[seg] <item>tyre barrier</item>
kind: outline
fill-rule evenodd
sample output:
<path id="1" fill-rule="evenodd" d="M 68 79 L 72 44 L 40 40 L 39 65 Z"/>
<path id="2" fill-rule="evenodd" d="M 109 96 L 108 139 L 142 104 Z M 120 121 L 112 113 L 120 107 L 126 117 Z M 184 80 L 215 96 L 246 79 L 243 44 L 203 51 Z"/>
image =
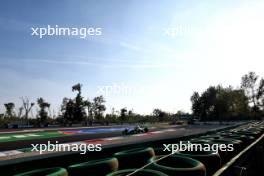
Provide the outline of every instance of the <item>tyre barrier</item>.
<path id="1" fill-rule="evenodd" d="M 154 148 L 155 154 L 155 155 L 159 156 L 157 155 L 167 155 L 172 154 L 173 151 L 171 151 L 174 149 L 170 148 L 171 150 L 170 151 L 168 150 L 163 150 L 166 148 L 162 147 L 156 147 L 158 148 Z M 182 141 L 181 140 L 182 144 L 187 144 L 191 142 L 189 141 Z M 178 143 L 177 142 L 173 144 L 177 144 L 180 145 L 179 141 Z"/>
<path id="2" fill-rule="evenodd" d="M 138 168 L 144 166 L 148 161 L 151 158 L 156 155 L 155 154 L 154 149 L 150 147 L 146 148 L 139 148 L 128 150 L 123 151 L 115 153 L 114 156 L 115 157 L 118 159 L 119 164 L 119 168 L 121 169 Z"/>
<path id="3" fill-rule="evenodd" d="M 205 144 L 233 144 L 234 151 L 219 151 L 219 154 L 215 154 L 214 151 L 194 151 L 196 152 L 188 151 L 179 151 L 167 157 L 172 152 L 161 148 L 155 148 L 155 150 L 150 147 L 127 150 L 115 153 L 112 158 L 108 158 L 97 160 L 87 161 L 87 162 L 71 165 L 66 169 L 58 167 L 50 168 L 38 169 L 26 172 L 16 174 L 15 176 L 40 176 L 44 175 L 51 176 L 94 176 L 118 176 L 127 175 L 133 173 L 133 176 L 149 176 L 147 175 L 156 176 L 194 176 L 192 175 L 198 176 L 213 175 L 221 166 L 221 164 L 225 163 L 235 156 L 239 152 L 254 141 L 258 137 L 264 132 L 264 122 L 260 123 L 251 123 L 237 127 L 232 129 L 224 130 L 214 133 L 205 133 L 201 135 L 197 135 L 198 137 L 190 139 L 187 141 L 181 141 L 182 143 L 187 142 Z M 149 163 L 149 165 L 145 169 L 136 170 Z"/>
<path id="4" fill-rule="evenodd" d="M 222 134 L 223 138 L 228 138 L 240 140 L 245 144 L 244 146 L 248 145 L 249 144 L 254 141 L 255 137 L 253 136 L 245 135 L 231 134 Z"/>
<path id="5" fill-rule="evenodd" d="M 197 139 L 201 139 L 210 140 L 216 139 L 220 139 L 223 137 L 220 135 L 205 135 L 207 136 L 202 136 Z"/>
<path id="6" fill-rule="evenodd" d="M 68 173 L 66 169 L 58 167 L 53 167 L 55 168 L 47 168 L 34 170 L 27 172 L 17 174 L 14 176 L 68 176 Z"/>
<path id="7" fill-rule="evenodd" d="M 228 145 L 229 144 L 233 144 L 234 150 L 232 151 L 222 151 L 220 150 L 218 151 L 221 159 L 221 163 L 225 163 L 235 155 L 235 154 L 239 152 L 242 146 L 241 147 L 242 142 L 243 141 L 234 139 L 226 138 L 216 139 L 212 139 L 206 138 L 208 139 L 197 138 L 193 138 L 195 139 L 191 139 L 191 143 L 198 144 L 211 144 L 209 145 L 218 144 L 224 144 Z"/>
<path id="8" fill-rule="evenodd" d="M 226 136 L 234 134 L 230 131 L 225 131 L 216 133 L 217 135 Z"/>
<path id="9" fill-rule="evenodd" d="M 144 169 L 137 171 L 135 170 L 137 169 L 128 169 L 124 170 L 121 170 L 111 173 L 105 176 L 126 176 L 132 173 L 133 173 L 133 176 L 168 176 L 168 175 L 163 173 L 159 171 L 148 169 Z"/>
<path id="10" fill-rule="evenodd" d="M 223 162 L 224 163 L 228 161 L 236 154 L 241 151 L 241 150 L 243 146 L 243 142 L 240 140 L 233 139 L 227 138 L 223 138 L 221 139 L 217 139 L 211 140 L 207 143 L 212 144 L 225 144 L 227 146 L 228 144 L 232 144 L 233 146 L 233 151 L 228 151 L 230 150 L 224 151 L 219 151 L 220 156 Z"/>
<path id="11" fill-rule="evenodd" d="M 262 130 L 261 129 L 250 128 L 246 129 L 240 130 L 246 132 L 250 132 L 258 134 L 261 134 L 262 132 Z"/>
<path id="12" fill-rule="evenodd" d="M 214 151 L 180 151 L 175 154 L 180 155 L 192 158 L 193 159 L 195 159 L 201 162 L 205 165 L 206 169 L 207 176 L 208 175 L 212 175 L 220 168 L 221 164 L 221 159 L 219 153 L 215 153 Z"/>
<path id="13" fill-rule="evenodd" d="M 250 131 L 246 131 L 242 130 L 244 131 L 236 131 L 232 132 L 235 134 L 242 135 L 248 135 L 256 137 L 259 137 L 261 133 L 262 132 Z"/>
<path id="14" fill-rule="evenodd" d="M 214 151 L 177 151 L 176 153 L 172 154 L 172 151 L 164 150 L 164 148 L 154 148 L 155 153 L 157 156 L 160 155 L 170 155 L 168 154 L 177 155 L 181 155 L 195 159 L 201 162 L 205 165 L 206 169 L 208 175 L 211 175 L 220 168 L 221 164 L 221 159 L 219 153 L 214 153 Z M 206 143 L 206 141 L 202 141 L 205 143 Z M 207 142 L 209 142 L 208 140 Z"/>
<path id="15" fill-rule="evenodd" d="M 88 176 L 86 175 L 93 176 L 104 176 L 107 174 L 117 170 L 118 168 L 118 162 L 117 158 L 104 158 L 106 159 L 93 160 L 86 162 L 72 165 L 67 168 L 68 172 L 69 172 L 69 176 Z"/>
<path id="16" fill-rule="evenodd" d="M 149 161 L 149 163 L 152 163 L 146 168 L 159 171 L 171 176 L 206 176 L 206 169 L 204 165 L 199 161 L 188 157 L 176 155 L 172 155 L 166 156 L 167 155 L 163 155 L 159 156 L 156 156 L 152 157 Z"/>
<path id="17" fill-rule="evenodd" d="M 196 143 L 205 144 L 210 142 L 210 139 L 206 138 L 194 138 L 189 141 L 192 143 Z"/>
<path id="18" fill-rule="evenodd" d="M 160 147 L 158 148 L 154 148 L 155 154 L 155 155 L 159 156 L 157 155 L 167 155 L 172 154 L 172 151 L 165 150 L 164 152 L 164 148 Z"/>

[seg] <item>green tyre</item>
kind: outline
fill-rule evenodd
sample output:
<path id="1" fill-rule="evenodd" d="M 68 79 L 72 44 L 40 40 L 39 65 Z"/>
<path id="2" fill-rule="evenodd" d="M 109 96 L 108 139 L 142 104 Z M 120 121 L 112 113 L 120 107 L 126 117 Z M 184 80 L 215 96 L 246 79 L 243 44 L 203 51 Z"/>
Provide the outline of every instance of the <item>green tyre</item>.
<path id="1" fill-rule="evenodd" d="M 118 168 L 118 162 L 117 158 L 107 158 L 103 159 L 93 160 L 86 162 L 72 165 L 68 167 L 68 171 L 70 176 L 88 176 L 86 175 L 93 176 L 104 176 L 107 174 L 117 170 Z"/>
<path id="2" fill-rule="evenodd" d="M 115 157 L 118 159 L 119 165 L 119 169 L 140 168 L 146 164 L 147 164 L 148 160 L 154 156 L 155 156 L 155 153 L 153 148 L 150 147 L 146 148 L 139 148 L 128 150 L 123 151 L 115 153 L 114 156 Z"/>
<path id="3" fill-rule="evenodd" d="M 181 152 L 177 152 L 176 154 L 195 159 L 201 162 L 205 165 L 207 173 L 207 175 L 213 175 L 221 166 L 221 159 L 219 153 L 217 153 L 213 151 L 179 151 Z"/>
<path id="4" fill-rule="evenodd" d="M 27 172 L 17 174 L 14 176 L 68 176 L 68 173 L 66 169 L 58 167 L 53 167 L 55 168 L 50 168 L 38 169 Z"/>
<path id="5" fill-rule="evenodd" d="M 206 176 L 206 169 L 204 165 L 199 161 L 188 157 L 176 155 L 172 155 L 168 156 L 164 155 L 165 156 L 158 156 L 152 157 L 149 161 L 149 163 L 151 163 L 148 167 L 148 169 L 151 169 L 159 171 L 171 176 Z"/>
<path id="6" fill-rule="evenodd" d="M 126 170 L 121 170 L 111 173 L 105 176 L 127 176 L 127 175 L 132 173 L 136 171 L 137 172 L 132 175 L 134 176 L 169 176 L 159 171 L 148 169 L 144 169 L 137 171 L 135 170 L 137 169 L 124 169 Z"/>

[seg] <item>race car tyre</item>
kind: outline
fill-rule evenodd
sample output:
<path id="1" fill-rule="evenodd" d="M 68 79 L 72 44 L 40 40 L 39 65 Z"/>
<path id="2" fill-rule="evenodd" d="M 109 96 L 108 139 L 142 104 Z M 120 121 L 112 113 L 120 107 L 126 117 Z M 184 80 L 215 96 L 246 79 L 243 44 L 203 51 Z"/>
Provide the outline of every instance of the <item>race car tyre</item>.
<path id="1" fill-rule="evenodd" d="M 144 130 L 145 134 L 146 133 L 149 131 L 147 127 L 145 127 Z"/>

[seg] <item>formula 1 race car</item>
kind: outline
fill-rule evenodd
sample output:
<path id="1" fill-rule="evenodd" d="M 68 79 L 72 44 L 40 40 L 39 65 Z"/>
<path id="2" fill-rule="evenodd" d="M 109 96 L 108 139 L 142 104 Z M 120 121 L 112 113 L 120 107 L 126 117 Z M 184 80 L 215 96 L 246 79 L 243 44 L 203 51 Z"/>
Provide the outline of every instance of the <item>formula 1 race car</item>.
<path id="1" fill-rule="evenodd" d="M 123 131 L 122 132 L 123 135 L 129 135 L 136 134 L 145 133 L 149 131 L 147 127 L 139 126 L 140 125 L 136 126 L 133 128 L 127 128 Z"/>

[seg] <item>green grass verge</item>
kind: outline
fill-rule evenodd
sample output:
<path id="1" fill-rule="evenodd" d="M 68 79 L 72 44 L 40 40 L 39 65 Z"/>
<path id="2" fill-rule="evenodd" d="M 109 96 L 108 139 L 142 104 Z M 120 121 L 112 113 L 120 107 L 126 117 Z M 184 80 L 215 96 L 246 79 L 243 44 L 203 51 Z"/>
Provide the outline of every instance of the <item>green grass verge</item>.
<path id="1" fill-rule="evenodd" d="M 27 140 L 38 139 L 52 138 L 64 136 L 68 135 L 70 134 L 64 134 L 60 132 L 56 131 L 54 132 L 41 132 L 23 133 L 16 133 L 4 134 L 0 134 L 0 143 L 6 142 L 21 141 Z"/>

